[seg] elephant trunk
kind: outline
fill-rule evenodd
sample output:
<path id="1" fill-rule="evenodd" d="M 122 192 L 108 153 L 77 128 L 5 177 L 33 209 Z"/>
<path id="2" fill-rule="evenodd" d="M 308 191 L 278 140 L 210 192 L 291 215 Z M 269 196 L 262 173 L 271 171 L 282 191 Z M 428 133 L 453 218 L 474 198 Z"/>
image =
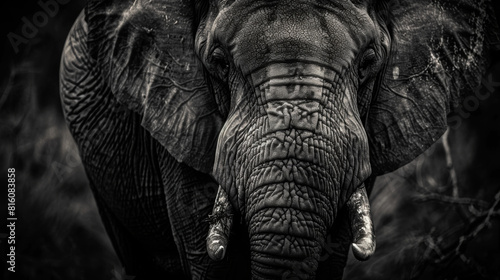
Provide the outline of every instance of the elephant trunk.
<path id="1" fill-rule="evenodd" d="M 252 279 L 314 279 L 315 274 L 322 251 L 325 238 L 326 228 L 322 218 L 317 214 L 306 210 L 295 207 L 269 207 L 261 208 L 262 204 L 258 202 L 248 206 L 261 209 L 253 212 L 249 222 L 249 226 L 251 261 Z"/>
<path id="2" fill-rule="evenodd" d="M 323 222 L 328 219 L 322 216 L 326 214 L 316 207 L 316 210 L 312 209 L 310 199 L 319 201 L 312 188 L 302 187 L 293 183 L 286 183 L 262 187 L 264 191 L 257 191 L 255 195 L 251 195 L 251 202 L 247 206 L 251 252 L 251 263 L 253 279 L 315 279 L 318 263 L 322 256 L 326 234 L 329 226 Z M 367 260 L 375 252 L 375 237 L 368 199 L 364 185 L 360 185 L 354 192 L 346 204 L 349 215 L 349 223 L 353 236 L 352 250 L 355 257 L 361 261 Z M 304 190 L 308 190 L 310 194 L 303 196 Z M 271 193 L 279 193 L 274 199 Z M 268 198 L 260 197 L 264 192 Z"/>

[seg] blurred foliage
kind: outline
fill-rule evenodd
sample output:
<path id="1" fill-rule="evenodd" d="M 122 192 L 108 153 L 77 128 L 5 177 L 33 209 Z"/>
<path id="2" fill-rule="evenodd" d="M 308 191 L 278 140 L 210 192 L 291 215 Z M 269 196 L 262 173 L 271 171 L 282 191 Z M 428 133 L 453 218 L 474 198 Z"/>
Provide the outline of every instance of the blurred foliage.
<path id="1" fill-rule="evenodd" d="M 500 171 L 500 109 L 500 60 L 496 56 L 494 65 L 484 77 L 485 83 L 493 86 L 482 86 L 481 93 L 490 93 L 489 97 L 481 102 L 478 108 L 455 129 L 449 128 L 443 137 L 424 153 L 412 162 L 396 171 L 378 178 L 370 198 L 377 239 L 377 248 L 373 257 L 365 262 L 359 262 L 350 255 L 344 279 L 394 279 L 500 279 L 500 182 L 498 178 Z"/>
<path id="2" fill-rule="evenodd" d="M 0 68 L 0 171 L 15 166 L 17 183 L 16 203 L 17 221 L 16 274 L 6 273 L 6 262 L 2 260 L 4 279 L 96 279 L 111 280 L 123 278 L 123 271 L 101 223 L 76 147 L 64 123 L 58 93 L 58 71 L 60 56 L 66 35 L 85 1 L 74 0 L 61 7 L 59 12 L 26 44 L 22 45 L 18 54 L 14 52 L 8 40 L 4 40 Z M 378 178 L 371 199 L 377 238 L 376 254 L 368 262 L 358 262 L 350 255 L 344 278 L 363 279 L 500 279 L 500 204 L 500 184 L 498 178 L 500 171 L 499 122 L 500 95 L 497 88 L 458 129 L 451 131 L 424 154 L 408 165 L 392 173 Z M 16 9 L 3 9 L 10 23 L 6 31 L 20 33 L 22 16 L 29 18 L 41 8 L 33 1 L 25 1 L 23 7 Z M 494 81 L 500 81 L 498 64 L 490 71 Z M 2 258 L 5 258 L 6 240 L 1 238 Z M 0 208 L 6 209 L 6 201 L 2 198 Z M 4 222 L 6 213 L 2 209 L 0 219 Z"/>

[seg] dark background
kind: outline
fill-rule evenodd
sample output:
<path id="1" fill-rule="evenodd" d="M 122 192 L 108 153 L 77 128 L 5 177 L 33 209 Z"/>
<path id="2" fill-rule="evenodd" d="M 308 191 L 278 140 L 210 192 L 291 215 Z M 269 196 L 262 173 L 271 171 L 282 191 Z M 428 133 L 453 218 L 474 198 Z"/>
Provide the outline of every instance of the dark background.
<path id="1" fill-rule="evenodd" d="M 58 93 L 58 70 L 63 43 L 70 28 L 86 1 L 69 0 L 67 4 L 60 4 L 58 12 L 48 18 L 47 24 L 38 29 L 33 37 L 19 46 L 19 52 L 15 52 L 6 35 L 10 32 L 22 35 L 23 16 L 32 22 L 33 15 L 42 10 L 36 1 L 18 1 L 16 5 L 2 2 L 0 80 L 0 169 L 3 187 L 7 185 L 7 168 L 16 168 L 16 274 L 7 272 L 5 227 L 0 227 L 1 275 L 6 279 L 95 279 L 112 280 L 127 279 L 104 231 L 75 145 L 63 120 Z M 491 93 L 458 128 L 453 129 L 424 154 L 408 165 L 393 173 L 380 177 L 370 198 L 377 237 L 377 251 L 368 262 L 359 262 L 350 256 L 345 278 L 366 279 L 500 279 L 500 136 L 500 59 L 492 57 L 493 67 L 485 74 L 484 80 L 494 82 L 481 89 L 481 93 Z M 1 198 L 0 223 L 6 222 L 6 200 Z M 7 197 L 6 188 L 2 187 L 3 197 Z"/>

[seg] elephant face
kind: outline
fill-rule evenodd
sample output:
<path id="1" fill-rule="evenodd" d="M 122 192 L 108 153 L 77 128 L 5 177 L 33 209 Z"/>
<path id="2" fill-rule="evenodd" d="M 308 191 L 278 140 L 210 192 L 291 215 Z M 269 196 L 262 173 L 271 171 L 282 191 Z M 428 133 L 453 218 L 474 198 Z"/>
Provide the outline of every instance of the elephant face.
<path id="1" fill-rule="evenodd" d="M 389 41 L 386 26 L 370 18 L 368 6 L 357 7 L 353 3 L 315 2 L 279 3 L 270 7 L 259 1 L 239 1 L 230 5 L 226 3 L 214 3 L 197 33 L 196 49 L 210 75 L 210 81 L 223 103 L 221 107 L 226 108 L 227 118 L 219 136 L 213 173 L 216 179 L 227 194 L 232 206 L 240 213 L 248 227 L 253 268 L 256 273 L 278 277 L 283 271 L 274 269 L 277 263 L 291 267 L 306 259 L 311 260 L 315 268 L 327 233 L 332 226 L 338 211 L 371 173 L 367 137 L 360 117 L 367 113 L 366 101 L 370 99 L 361 88 L 372 87 L 387 55 Z"/>
<path id="2" fill-rule="evenodd" d="M 327 201 L 321 202 L 330 214 L 328 226 L 336 213 L 337 205 L 341 206 L 345 200 L 371 173 L 369 161 L 367 137 L 360 116 L 366 113 L 366 102 L 370 97 L 358 96 L 361 87 L 371 86 L 386 57 L 388 44 L 386 29 L 370 18 L 366 7 L 359 8 L 350 3 L 283 3 L 268 7 L 257 1 L 239 1 L 233 4 L 217 3 L 197 33 L 196 49 L 211 77 L 211 84 L 217 84 L 215 94 L 221 96 L 226 120 L 219 137 L 215 165 L 213 171 L 216 178 L 232 198 L 234 204 L 242 207 L 249 201 L 237 201 L 236 196 L 248 200 L 253 191 L 248 189 L 249 184 L 256 184 L 255 188 L 281 181 L 316 186 L 316 191 L 328 194 Z M 238 188 L 246 193 L 237 194 Z"/>
<path id="3" fill-rule="evenodd" d="M 92 1 L 86 9 L 89 53 L 102 67 L 101 73 L 117 100 L 140 114 L 143 127 L 178 160 L 200 171 L 212 174 L 220 186 L 208 243 L 208 252 L 214 259 L 223 258 L 233 214 L 237 214 L 247 228 L 250 241 L 252 276 L 257 279 L 279 278 L 295 267 L 305 265 L 311 268 L 305 278 L 314 277 L 326 237 L 343 207 L 347 206 L 355 242 L 354 253 L 360 259 L 368 258 L 375 248 L 364 182 L 369 176 L 389 172 L 410 161 L 438 139 L 446 127 L 446 116 L 458 102 L 460 95 L 477 86 L 486 63 L 487 42 L 492 33 L 485 29 L 495 20 L 487 14 L 487 3 L 428 1 L 237 1 L 142 1 Z"/>

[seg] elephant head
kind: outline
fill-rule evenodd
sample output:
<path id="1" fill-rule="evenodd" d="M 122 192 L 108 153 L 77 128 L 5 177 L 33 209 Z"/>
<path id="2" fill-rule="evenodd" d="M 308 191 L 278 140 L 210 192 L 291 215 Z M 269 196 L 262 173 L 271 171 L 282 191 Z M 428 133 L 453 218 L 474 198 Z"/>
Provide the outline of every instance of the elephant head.
<path id="1" fill-rule="evenodd" d="M 286 278 L 297 267 L 309 268 L 299 276 L 305 279 L 313 278 L 324 263 L 320 260 L 326 238 L 345 209 L 351 226 L 355 257 L 366 260 L 376 249 L 364 182 L 370 177 L 392 171 L 415 158 L 441 136 L 446 129 L 448 113 L 459 104 L 461 96 L 479 85 L 493 33 L 488 28 L 496 24 L 486 1 L 459 0 L 391 1 L 292 1 L 228 0 L 128 1 L 91 1 L 86 9 L 85 19 L 88 24 L 87 44 L 91 57 L 101 65 L 101 74 L 117 100 L 141 116 L 141 124 L 177 160 L 199 171 L 211 174 L 220 186 L 215 205 L 207 252 L 215 259 L 223 258 L 228 245 L 230 224 L 239 222 L 246 227 L 249 239 L 252 279 Z"/>

